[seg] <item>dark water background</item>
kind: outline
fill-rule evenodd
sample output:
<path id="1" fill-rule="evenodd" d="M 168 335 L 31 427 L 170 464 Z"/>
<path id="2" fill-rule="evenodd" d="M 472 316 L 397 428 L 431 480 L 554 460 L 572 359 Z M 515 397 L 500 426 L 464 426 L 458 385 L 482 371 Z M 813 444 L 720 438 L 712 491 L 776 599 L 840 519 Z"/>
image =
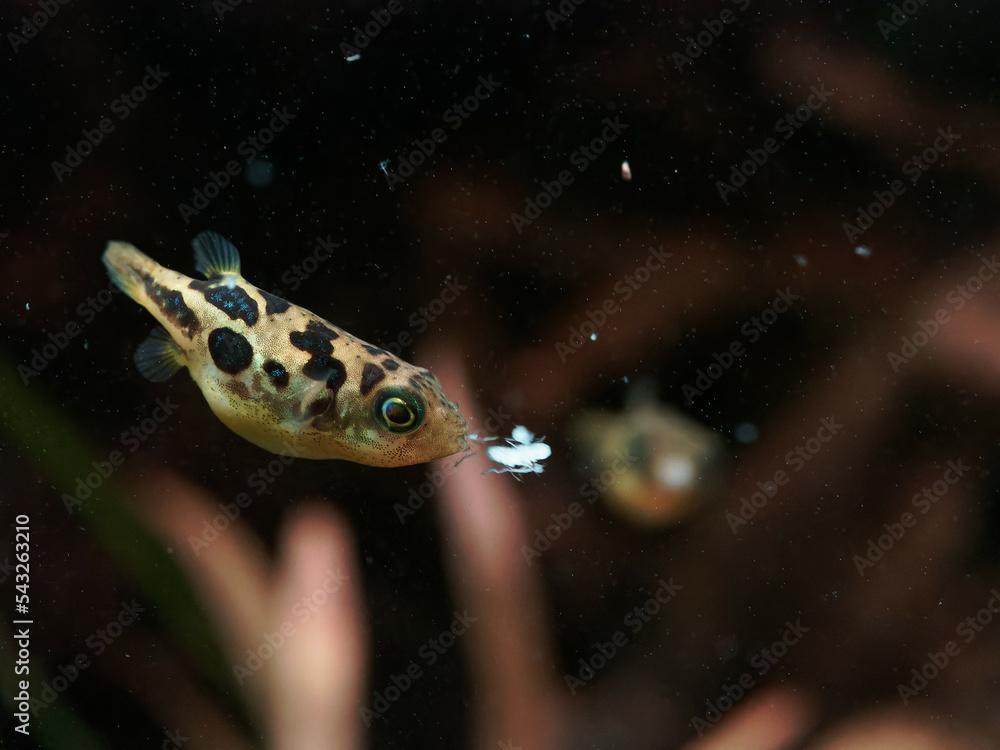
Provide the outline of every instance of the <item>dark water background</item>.
<path id="1" fill-rule="evenodd" d="M 718 504 L 675 529 L 642 531 L 601 507 L 550 547 L 540 565 L 556 683 L 669 574 L 684 580 L 688 594 L 585 690 L 569 698 L 572 747 L 679 747 L 696 736 L 690 722 L 787 622 L 801 616 L 815 632 L 759 684 L 790 686 L 814 707 L 803 736 L 881 711 L 996 745 L 1000 627 L 987 628 L 914 704 L 902 706 L 896 688 L 998 584 L 996 453 L 1000 315 L 994 278 L 958 312 L 943 299 L 995 252 L 1000 165 L 995 6 L 928 1 L 886 33 L 895 6 L 881 3 L 581 3 L 562 20 L 556 3 L 405 3 L 362 49 L 354 35 L 384 5 L 246 2 L 222 14 L 210 3 L 99 3 L 60 4 L 35 37 L 3 41 L 0 243 L 5 428 L 0 452 L 3 522 L 30 511 L 34 536 L 35 659 L 48 671 L 73 660 L 83 640 L 135 596 L 147 604 L 142 629 L 172 646 L 167 652 L 132 652 L 168 690 L 177 688 L 159 660 L 198 673 L 197 657 L 168 634 L 172 620 L 106 543 L 124 528 L 98 534 L 59 500 L 76 476 L 72 455 L 101 460 L 165 397 L 179 406 L 115 476 L 127 498 L 153 472 L 166 468 L 226 500 L 272 458 L 224 429 L 187 377 L 156 386 L 137 376 L 130 359 L 152 320 L 121 294 L 80 311 L 108 285 L 99 255 L 108 239 L 129 240 L 170 268 L 192 273 L 190 239 L 201 229 L 216 229 L 242 249 L 244 274 L 369 341 L 414 352 L 460 351 L 480 408 L 499 408 L 548 437 L 555 450 L 550 470 L 517 488 L 529 535 L 566 507 L 586 473 L 566 447 L 566 422 L 589 407 L 621 408 L 632 380 L 653 379 L 659 395 L 721 434 L 729 459 Z M 402 524 L 394 507 L 429 477 L 427 465 L 387 471 L 344 463 L 300 461 L 283 468 L 241 518 L 269 545 L 301 498 L 320 497 L 345 515 L 356 538 L 369 626 L 369 686 L 381 690 L 450 619 L 457 606 L 433 499 Z M 453 649 L 371 729 L 371 747 L 464 747 L 487 686 L 471 684 L 462 649 Z M 109 748 L 160 747 L 167 722 L 98 659 L 58 701 Z M 954 458 L 972 467 L 909 544 L 868 578 L 851 561 Z M 828 414 L 845 423 L 846 436 L 804 469 L 785 494 L 736 537 L 724 520 Z M 661 245 L 676 263 L 563 363 L 556 349 L 617 281 Z M 802 298 L 693 404 L 682 389 L 786 286 Z M 628 126 L 527 226 L 515 219 L 604 127 L 606 117 Z M 943 305 L 955 315 L 912 360 L 895 369 L 888 357 Z M 773 136 L 780 146 L 735 194 L 720 197 L 718 184 Z M 898 178 L 905 188 L 859 238 L 843 228 Z M 250 735 L 254 718 L 232 691 L 200 679 L 234 726 Z M 913 183 L 903 166 L 949 128 L 959 135 Z M 726 9 L 733 18 L 688 65 L 675 56 Z M 232 159 L 238 172 L 195 217 L 184 209 Z M 45 4 L 7 1 L 0 11 L 0 33 L 14 32 Z M 832 92 L 784 137 L 775 124 L 807 102 L 812 86 Z M 451 279 L 466 289 L 431 322 L 422 313 Z M 270 122 L 275 108 L 291 115 L 264 149 L 246 143 Z M 404 180 L 405 166 L 441 128 L 433 153 Z M 491 89 L 464 118 L 455 111 L 486 79 Z M 308 264 L 323 236 L 340 245 L 332 258 Z M 750 446 L 733 438 L 739 424 L 753 423 L 762 437 Z M 37 367 L 37 355 L 62 332 L 66 343 Z M 95 146 L 80 146 L 104 119 L 110 123 Z M 73 747 L 56 731 L 40 747 Z M 358 47 L 361 58 L 348 63 L 342 43 Z"/>

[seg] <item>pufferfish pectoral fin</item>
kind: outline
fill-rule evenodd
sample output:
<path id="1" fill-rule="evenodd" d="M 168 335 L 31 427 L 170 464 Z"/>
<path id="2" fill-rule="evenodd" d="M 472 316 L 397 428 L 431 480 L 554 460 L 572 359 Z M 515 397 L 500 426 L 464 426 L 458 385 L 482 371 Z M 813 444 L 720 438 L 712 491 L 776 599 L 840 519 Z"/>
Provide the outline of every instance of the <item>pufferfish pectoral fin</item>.
<path id="1" fill-rule="evenodd" d="M 192 242 L 195 256 L 195 269 L 209 279 L 216 278 L 226 274 L 240 275 L 240 255 L 236 247 L 228 240 L 214 231 L 203 231 L 196 236 Z"/>
<path id="2" fill-rule="evenodd" d="M 134 361 L 140 373 L 149 380 L 153 382 L 164 382 L 168 380 L 185 365 L 184 354 L 163 327 L 158 327 L 153 329 L 149 335 L 138 347 L 134 356 Z"/>

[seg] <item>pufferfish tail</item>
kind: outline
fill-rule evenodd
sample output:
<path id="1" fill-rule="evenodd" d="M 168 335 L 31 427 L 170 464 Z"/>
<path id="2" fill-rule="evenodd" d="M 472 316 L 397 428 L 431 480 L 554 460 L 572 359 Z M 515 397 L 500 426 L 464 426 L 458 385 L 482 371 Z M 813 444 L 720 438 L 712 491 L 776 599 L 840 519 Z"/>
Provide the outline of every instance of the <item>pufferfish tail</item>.
<path id="1" fill-rule="evenodd" d="M 153 382 L 164 382 L 186 365 L 185 355 L 172 336 L 184 333 L 190 338 L 198 323 L 191 310 L 186 307 L 181 292 L 163 286 L 158 282 L 181 276 L 166 269 L 129 243 L 113 241 L 108 244 L 102 258 L 111 279 L 120 289 L 154 315 L 164 327 L 156 327 L 136 350 L 133 360 L 141 374 Z"/>
<path id="2" fill-rule="evenodd" d="M 161 266 L 128 242 L 110 241 L 107 246 L 102 257 L 103 262 L 113 283 L 134 300 L 144 303 L 144 279 L 154 277 Z"/>

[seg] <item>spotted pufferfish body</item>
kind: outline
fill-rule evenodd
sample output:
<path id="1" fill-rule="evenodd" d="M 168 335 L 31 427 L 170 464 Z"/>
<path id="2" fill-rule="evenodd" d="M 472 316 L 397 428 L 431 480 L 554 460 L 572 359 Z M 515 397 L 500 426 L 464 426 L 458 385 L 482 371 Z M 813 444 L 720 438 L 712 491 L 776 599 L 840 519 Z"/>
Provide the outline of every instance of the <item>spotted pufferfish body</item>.
<path id="1" fill-rule="evenodd" d="M 128 243 L 110 242 L 102 258 L 113 281 L 162 324 L 137 349 L 135 360 L 142 374 L 154 381 L 164 381 L 185 366 L 217 417 L 236 434 L 273 453 L 313 459 L 342 459 L 373 466 L 402 466 L 425 462 L 466 450 L 467 426 L 456 405 L 447 399 L 435 377 L 426 369 L 415 367 L 335 326 L 315 314 L 250 284 L 240 273 L 239 253 L 233 245 L 215 232 L 201 232 L 193 242 L 197 269 L 206 277 L 203 281 L 165 268 Z"/>

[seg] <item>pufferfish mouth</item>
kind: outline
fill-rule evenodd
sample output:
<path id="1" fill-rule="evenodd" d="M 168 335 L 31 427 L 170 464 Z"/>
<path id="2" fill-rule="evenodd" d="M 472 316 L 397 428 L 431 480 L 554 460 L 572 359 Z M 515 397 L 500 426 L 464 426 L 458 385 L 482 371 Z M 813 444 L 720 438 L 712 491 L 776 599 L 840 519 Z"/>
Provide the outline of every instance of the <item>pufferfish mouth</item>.
<path id="1" fill-rule="evenodd" d="M 469 446 L 468 439 L 469 429 L 466 420 L 456 408 L 454 412 L 453 428 L 457 434 L 454 443 L 455 447 L 455 452 L 463 451 L 467 450 Z"/>

